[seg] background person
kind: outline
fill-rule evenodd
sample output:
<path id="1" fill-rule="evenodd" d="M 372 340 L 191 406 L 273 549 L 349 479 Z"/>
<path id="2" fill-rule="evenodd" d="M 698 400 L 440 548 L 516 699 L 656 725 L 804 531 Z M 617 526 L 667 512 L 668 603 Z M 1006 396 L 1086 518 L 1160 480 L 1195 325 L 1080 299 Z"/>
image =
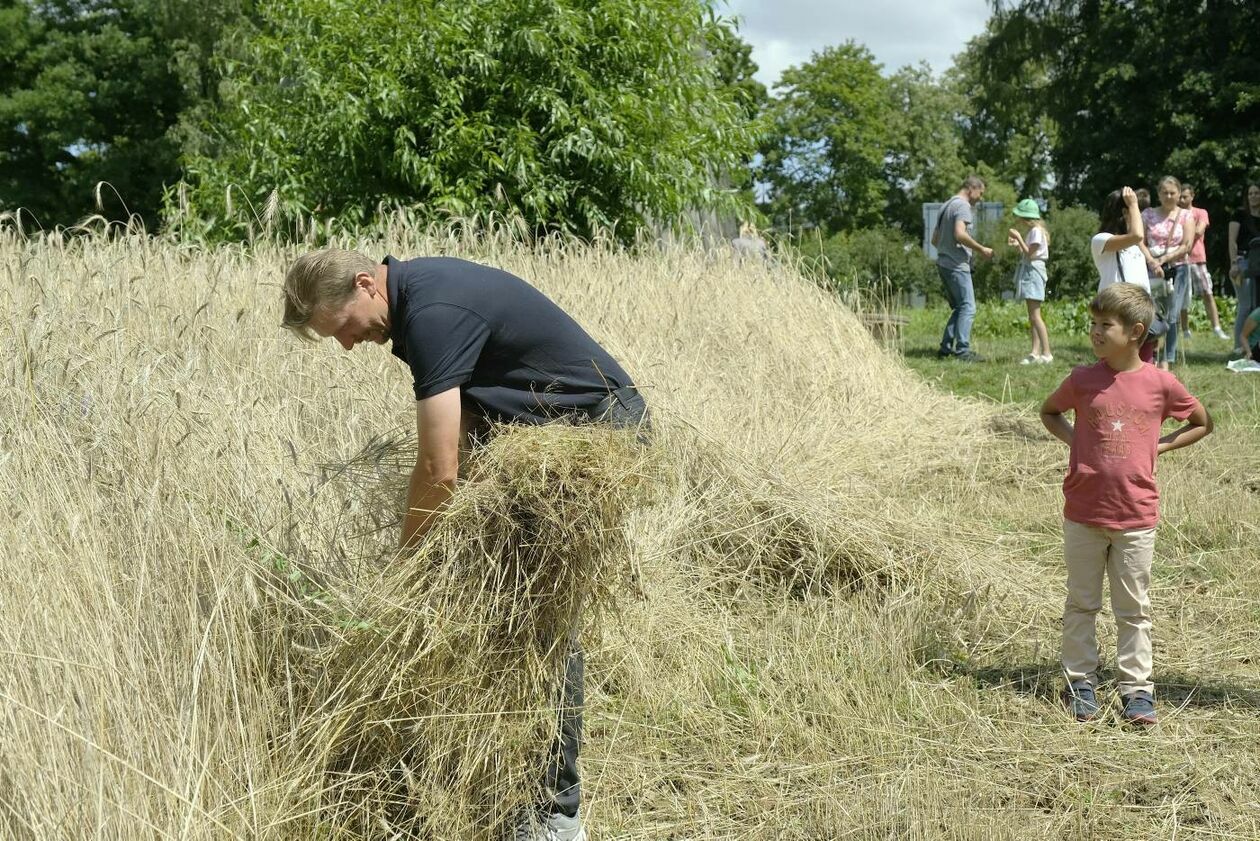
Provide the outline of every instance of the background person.
<path id="1" fill-rule="evenodd" d="M 1189 272 L 1189 253 L 1195 238 L 1194 218 L 1179 206 L 1181 187 L 1179 180 L 1172 176 L 1164 176 L 1158 184 L 1159 207 L 1150 207 L 1142 213 L 1146 237 L 1140 246 L 1146 256 L 1148 273 L 1153 277 L 1165 279 L 1165 284 L 1171 283 L 1165 319 L 1170 327 L 1164 338 L 1164 349 L 1159 365 L 1166 370 L 1176 358 L 1179 334 L 1177 328 L 1181 312 L 1188 303 L 1190 277 Z"/>
<path id="2" fill-rule="evenodd" d="M 973 238 L 973 207 L 984 196 L 985 184 L 977 175 L 969 175 L 963 182 L 957 194 L 951 197 L 942 208 L 930 242 L 937 248 L 937 266 L 951 310 L 937 354 L 938 358 L 953 358 L 969 362 L 982 361 L 980 357 L 970 349 L 970 337 L 976 311 L 972 274 L 973 254 L 977 252 L 985 259 L 992 259 L 993 251 Z"/>
<path id="3" fill-rule="evenodd" d="M 1095 692 L 1099 662 L 1095 620 L 1101 607 L 1104 574 L 1109 580 L 1110 598 L 1117 628 L 1118 691 L 1123 701 L 1122 718 L 1138 726 L 1156 723 L 1149 591 L 1159 500 L 1155 479 L 1156 456 L 1197 442 L 1212 431 L 1212 421 L 1204 408 L 1173 375 L 1140 360 L 1139 352 L 1155 314 L 1150 296 L 1132 284 L 1110 284 L 1091 301 L 1090 341 L 1098 363 L 1075 368 L 1041 407 L 1041 419 L 1047 430 L 1070 447 L 1069 466 L 1064 482 L 1063 543 L 1067 576 L 1061 654 L 1068 685 L 1063 698 L 1078 721 L 1089 721 L 1101 712 Z M 1182 427 L 1161 437 L 1162 423 L 1170 417 L 1189 421 Z M 1068 410 L 1074 413 L 1074 424 L 1063 418 Z"/>
<path id="4" fill-rule="evenodd" d="M 1241 341 L 1241 334 L 1243 323 L 1249 311 L 1260 305 L 1256 292 L 1257 288 L 1256 276 L 1260 271 L 1260 255 L 1249 253 L 1252 241 L 1260 237 L 1260 182 L 1251 181 L 1245 189 L 1243 206 L 1230 221 L 1228 241 L 1230 264 L 1230 278 L 1234 287 L 1238 306 L 1234 324 L 1234 354 L 1243 355 L 1245 349 Z"/>
<path id="5" fill-rule="evenodd" d="M 1041 308 L 1046 296 L 1048 278 L 1046 268 L 1050 235 L 1040 215 L 1040 208 L 1033 199 L 1027 198 L 1018 203 L 1013 212 L 1017 220 L 1016 226 L 1008 230 L 1008 243 L 1020 251 L 1021 259 L 1016 268 L 1015 281 L 1017 298 L 1025 301 L 1030 325 L 1031 351 L 1020 364 L 1047 364 L 1053 360 L 1047 329 L 1041 314 Z"/>
<path id="6" fill-rule="evenodd" d="M 1242 358 L 1260 362 L 1260 305 L 1251 311 L 1244 319 L 1241 331 L 1240 346 L 1246 350 Z"/>
<path id="7" fill-rule="evenodd" d="M 1190 276 L 1190 294 L 1186 308 L 1182 310 L 1180 321 L 1183 336 L 1188 337 L 1192 334 L 1187 323 L 1194 293 L 1197 288 L 1204 302 L 1205 307 L 1214 335 L 1221 339 L 1230 338 L 1220 326 L 1217 306 L 1213 295 L 1212 280 L 1206 264 L 1205 236 L 1210 220 L 1207 210 L 1194 205 L 1195 190 L 1192 185 L 1182 183 L 1179 206 L 1192 215 L 1195 223 L 1195 236 L 1189 256 Z"/>
<path id="8" fill-rule="evenodd" d="M 740 225 L 739 235 L 731 241 L 732 248 L 737 258 L 742 259 L 756 259 L 764 261 L 768 259 L 768 251 L 766 241 L 759 233 L 755 225 L 750 222 L 745 222 Z"/>
<path id="9" fill-rule="evenodd" d="M 1104 200 L 1100 215 L 1100 230 L 1090 241 L 1091 254 L 1099 274 L 1098 293 L 1117 283 L 1127 283 L 1140 287 L 1150 296 L 1150 288 L 1145 259 L 1140 247 L 1145 235 L 1137 192 L 1127 186 L 1109 193 Z M 1148 340 L 1139 348 L 1139 355 L 1143 362 L 1151 362 L 1154 358 L 1155 348 L 1158 340 L 1148 335 Z"/>
<path id="10" fill-rule="evenodd" d="M 284 326 L 306 338 L 333 337 L 348 351 L 360 343 L 391 344 L 392 353 L 411 368 L 419 449 L 410 480 L 400 539 L 401 550 L 413 550 L 421 541 L 457 488 L 461 448 L 471 430 L 490 421 L 514 424 L 541 424 L 564 419 L 632 427 L 646 423 L 646 406 L 626 371 L 565 312 L 525 281 L 504 271 L 458 259 L 434 257 L 400 261 L 388 256 L 378 264 L 360 252 L 329 249 L 300 256 L 285 276 Z M 575 642 L 563 675 L 559 737 L 552 746 L 541 786 L 544 798 L 536 814 L 525 815 L 515 837 L 519 841 L 580 841 L 586 837 L 579 817 L 580 785 L 577 763 L 582 728 L 583 656 Z"/>

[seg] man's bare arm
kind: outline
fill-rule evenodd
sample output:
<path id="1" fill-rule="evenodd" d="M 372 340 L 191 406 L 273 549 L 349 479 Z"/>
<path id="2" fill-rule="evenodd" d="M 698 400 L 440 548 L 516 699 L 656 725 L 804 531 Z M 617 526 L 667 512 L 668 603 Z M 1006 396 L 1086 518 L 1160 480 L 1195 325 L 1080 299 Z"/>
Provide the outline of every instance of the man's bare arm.
<path id="1" fill-rule="evenodd" d="M 966 224 L 962 219 L 955 220 L 954 238 L 956 242 L 979 253 L 986 259 L 992 259 L 992 249 L 983 245 L 973 238 L 966 230 Z"/>
<path id="2" fill-rule="evenodd" d="M 453 494 L 458 476 L 462 425 L 460 389 L 456 387 L 417 402 L 418 455 L 409 483 L 407 504 L 400 539 L 400 547 L 405 551 L 414 550 L 436 521 L 437 515 Z"/>

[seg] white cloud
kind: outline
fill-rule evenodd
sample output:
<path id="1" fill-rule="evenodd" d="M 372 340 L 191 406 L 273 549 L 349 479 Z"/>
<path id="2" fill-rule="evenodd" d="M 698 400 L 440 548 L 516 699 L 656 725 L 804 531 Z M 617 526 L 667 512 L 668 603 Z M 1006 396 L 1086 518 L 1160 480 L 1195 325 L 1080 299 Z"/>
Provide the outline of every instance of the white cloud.
<path id="1" fill-rule="evenodd" d="M 758 79 L 770 88 L 786 68 L 808 61 L 812 53 L 851 39 L 869 48 L 888 74 L 903 66 L 926 61 L 938 75 L 950 66 L 954 56 L 964 48 L 967 41 L 982 31 L 991 11 L 987 0 L 883 0 L 726 0 L 726 15 L 740 17 L 740 35 L 753 46 L 752 58 L 759 66 Z"/>

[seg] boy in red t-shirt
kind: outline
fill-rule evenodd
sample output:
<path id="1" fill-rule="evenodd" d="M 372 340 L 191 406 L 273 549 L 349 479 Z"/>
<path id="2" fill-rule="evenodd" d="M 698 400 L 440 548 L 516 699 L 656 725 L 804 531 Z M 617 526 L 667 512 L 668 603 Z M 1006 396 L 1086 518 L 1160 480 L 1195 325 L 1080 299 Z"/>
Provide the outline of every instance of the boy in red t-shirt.
<path id="1" fill-rule="evenodd" d="M 1070 446 L 1069 470 L 1064 481 L 1064 552 L 1067 569 L 1067 595 L 1063 619 L 1062 662 L 1069 686 L 1063 698 L 1079 721 L 1089 721 L 1101 712 L 1093 689 L 1099 661 L 1095 625 L 1101 605 L 1104 571 L 1110 581 L 1111 603 L 1117 626 L 1118 689 L 1124 700 L 1123 719 L 1145 726 L 1156 722 L 1153 692 L 1150 600 L 1148 595 L 1159 499 L 1154 477 L 1156 455 L 1192 444 L 1209 434 L 1213 425 L 1207 412 L 1172 374 L 1140 360 L 1138 353 L 1155 313 L 1152 298 L 1137 285 L 1115 284 L 1102 290 L 1091 303 L 1090 340 L 1099 363 L 1075 368 L 1041 408 L 1041 421 L 1052 434 Z M 1189 423 L 1161 437 L 1161 426 L 1169 416 Z M 1074 411 L 1075 427 L 1063 417 L 1066 411 Z"/>

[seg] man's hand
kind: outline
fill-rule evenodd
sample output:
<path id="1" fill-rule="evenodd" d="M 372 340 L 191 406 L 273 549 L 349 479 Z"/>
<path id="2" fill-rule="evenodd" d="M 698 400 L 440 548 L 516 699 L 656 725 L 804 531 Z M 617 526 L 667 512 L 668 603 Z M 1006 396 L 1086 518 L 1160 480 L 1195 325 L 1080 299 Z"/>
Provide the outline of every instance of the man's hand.
<path id="1" fill-rule="evenodd" d="M 979 250 L 983 258 L 987 260 L 993 260 L 994 252 L 992 248 L 985 246 L 980 246 Z"/>

